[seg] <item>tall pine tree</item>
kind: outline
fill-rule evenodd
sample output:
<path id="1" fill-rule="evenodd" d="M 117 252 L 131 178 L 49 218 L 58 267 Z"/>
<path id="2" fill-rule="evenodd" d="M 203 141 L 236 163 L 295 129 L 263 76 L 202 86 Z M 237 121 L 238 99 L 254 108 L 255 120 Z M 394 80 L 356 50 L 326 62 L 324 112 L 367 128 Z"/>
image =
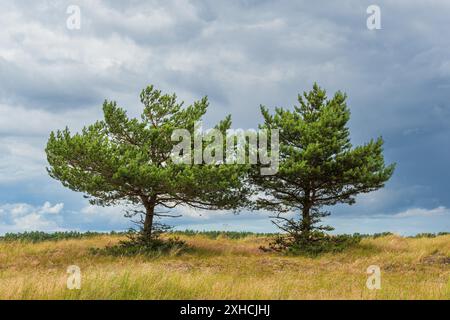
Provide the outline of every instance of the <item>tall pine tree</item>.
<path id="1" fill-rule="evenodd" d="M 298 96 L 299 105 L 294 107 L 293 111 L 277 108 L 272 115 L 266 107 L 261 106 L 264 123 L 261 127 L 269 130 L 280 129 L 280 166 L 276 175 L 260 176 L 255 169 L 252 179 L 261 195 L 257 201 L 257 207 L 277 212 L 274 223 L 288 234 L 287 238 L 279 239 L 278 245 L 285 246 L 313 241 L 315 237 L 322 235 L 324 231 L 330 231 L 334 228 L 320 224 L 321 219 L 330 214 L 322 208 L 340 203 L 354 204 L 357 194 L 370 192 L 381 188 L 394 172 L 395 164 L 385 165 L 383 154 L 383 141 L 381 137 L 360 146 L 352 147 L 347 123 L 350 117 L 350 112 L 346 104 L 346 95 L 338 91 L 330 100 L 324 91 L 315 83 L 311 91 Z M 296 218 L 285 217 L 285 212 L 293 212 L 297 214 Z"/>
<path id="2" fill-rule="evenodd" d="M 172 141 L 171 137 L 174 129 L 186 129 L 193 135 L 196 125 L 207 111 L 208 102 L 206 97 L 185 108 L 178 102 L 175 95 L 163 94 L 149 85 L 140 95 L 143 111 L 140 119 L 128 117 L 125 110 L 117 106 L 116 102 L 105 101 L 103 105 L 104 119 L 84 128 L 81 133 L 71 134 L 68 128 L 64 130 L 51 133 L 46 150 L 50 176 L 62 182 L 65 187 L 85 194 L 92 204 L 107 206 L 119 204 L 126 204 L 143 208 L 130 210 L 130 214 L 142 214 L 142 237 L 150 240 L 157 235 L 158 229 L 154 217 L 171 216 L 160 211 L 182 206 L 204 209 L 236 209 L 248 200 L 248 189 L 241 183 L 248 169 L 245 165 L 232 164 L 224 165 L 217 163 L 208 164 L 180 163 L 173 161 L 171 155 L 173 148 L 180 141 Z M 229 116 L 215 127 L 224 135 L 232 124 Z M 209 142 L 203 142 L 204 150 Z"/>

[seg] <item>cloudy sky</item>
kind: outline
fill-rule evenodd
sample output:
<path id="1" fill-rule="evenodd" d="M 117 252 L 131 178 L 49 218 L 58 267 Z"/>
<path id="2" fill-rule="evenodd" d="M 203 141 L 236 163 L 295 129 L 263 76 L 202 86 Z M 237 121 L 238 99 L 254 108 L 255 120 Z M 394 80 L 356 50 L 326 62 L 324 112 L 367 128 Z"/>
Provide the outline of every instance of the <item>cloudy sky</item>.
<path id="1" fill-rule="evenodd" d="M 90 207 L 81 194 L 67 190 L 47 176 L 44 148 L 50 131 L 68 126 L 75 131 L 101 117 L 101 104 L 105 98 L 115 100 L 132 114 L 139 113 L 138 93 L 150 83 L 167 92 L 175 92 L 188 103 L 205 95 L 209 96 L 211 105 L 205 122 L 211 124 L 231 112 L 235 128 L 255 128 L 260 120 L 259 105 L 293 107 L 298 93 L 310 89 L 315 80 L 331 94 L 337 90 L 346 91 L 352 115 L 350 125 L 353 143 L 358 144 L 380 135 L 384 136 L 386 161 L 398 163 L 394 176 L 384 189 L 358 198 L 357 205 L 334 207 L 329 222 L 340 232 L 373 232 L 390 231 L 406 234 L 426 232 L 450 231 L 450 39 L 447 34 L 450 29 L 450 2 L 430 0 L 365 1 L 359 0 L 324 1 L 275 1 L 257 0 L 235 1 L 139 1 L 63 1 L 17 1 L 1 0 L 0 16 L 0 233 L 30 230 L 122 230 L 130 225 L 120 208 Z M 183 210 L 184 217 L 171 221 L 180 228 L 268 231 L 274 230 L 266 213 L 242 213 L 238 217 L 229 212 L 203 212 Z M 381 30 L 368 30 L 366 9 L 373 3 L 381 8 Z M 81 16 L 80 29 L 69 29 L 67 9 L 70 5 L 79 6 Z"/>

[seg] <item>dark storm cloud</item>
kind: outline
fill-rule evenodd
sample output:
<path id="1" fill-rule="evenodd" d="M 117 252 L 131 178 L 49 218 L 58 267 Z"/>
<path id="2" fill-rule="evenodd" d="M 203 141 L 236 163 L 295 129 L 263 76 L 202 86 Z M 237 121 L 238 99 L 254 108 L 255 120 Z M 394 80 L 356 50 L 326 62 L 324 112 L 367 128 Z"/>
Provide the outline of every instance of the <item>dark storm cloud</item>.
<path id="1" fill-rule="evenodd" d="M 38 181 L 51 185 L 43 170 L 36 176 L 36 168 L 45 166 L 45 158 L 42 153 L 26 150 L 43 150 L 49 131 L 67 125 L 76 129 L 100 117 L 100 104 L 106 98 L 116 100 L 133 114 L 139 112 L 138 92 L 146 85 L 151 83 L 167 92 L 175 92 L 188 103 L 205 95 L 209 95 L 211 106 L 205 122 L 210 125 L 231 112 L 235 127 L 255 128 L 260 120 L 258 105 L 293 107 L 299 92 L 309 89 L 315 81 L 327 89 L 330 95 L 339 90 L 346 91 L 352 115 L 350 123 L 353 142 L 358 145 L 382 134 L 386 142 L 385 149 L 387 162 L 397 162 L 397 172 L 384 190 L 362 197 L 355 207 L 339 207 L 333 210 L 336 217 L 391 215 L 413 208 L 433 209 L 441 206 L 450 207 L 448 192 L 450 177 L 449 163 L 450 113 L 450 41 L 445 32 L 450 29 L 450 3 L 442 1 L 380 1 L 382 30 L 369 31 L 366 27 L 366 9 L 373 1 L 334 1 L 107 1 L 4 1 L 0 17 L 4 25 L 0 38 L 0 133 L 2 141 L 0 164 L 0 189 L 5 190 L 10 184 L 14 196 L 1 196 L 0 201 L 26 202 L 30 198 L 35 206 L 40 205 L 38 193 L 46 200 L 70 202 L 76 212 L 76 200 L 61 192 L 62 200 L 57 200 L 46 188 L 34 193 L 18 185 L 32 185 Z M 80 31 L 66 29 L 67 5 L 80 5 L 82 22 Z"/>

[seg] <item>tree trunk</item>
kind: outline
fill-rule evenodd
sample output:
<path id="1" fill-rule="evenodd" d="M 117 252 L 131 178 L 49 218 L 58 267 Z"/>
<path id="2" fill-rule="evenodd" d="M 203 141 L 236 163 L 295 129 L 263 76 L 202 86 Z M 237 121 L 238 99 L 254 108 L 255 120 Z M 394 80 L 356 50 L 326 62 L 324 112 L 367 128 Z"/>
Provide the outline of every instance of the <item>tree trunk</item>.
<path id="1" fill-rule="evenodd" d="M 310 231 L 311 231 L 311 227 L 310 210 L 311 206 L 308 204 L 307 204 L 303 206 L 302 213 L 302 220 L 301 229 L 302 233 L 306 236 L 308 236 Z"/>
<path id="2" fill-rule="evenodd" d="M 311 193 L 310 184 L 305 190 L 305 198 L 303 203 L 302 214 L 302 221 L 300 229 L 301 229 L 302 237 L 304 237 L 308 238 L 311 230 L 312 230 L 310 212 L 312 206 L 311 199 Z"/>
<path id="3" fill-rule="evenodd" d="M 154 211 L 156 202 L 156 198 L 152 196 L 153 197 L 141 197 L 142 200 L 146 211 L 144 222 L 143 229 L 144 236 L 150 239 L 152 237 L 153 225 Z"/>

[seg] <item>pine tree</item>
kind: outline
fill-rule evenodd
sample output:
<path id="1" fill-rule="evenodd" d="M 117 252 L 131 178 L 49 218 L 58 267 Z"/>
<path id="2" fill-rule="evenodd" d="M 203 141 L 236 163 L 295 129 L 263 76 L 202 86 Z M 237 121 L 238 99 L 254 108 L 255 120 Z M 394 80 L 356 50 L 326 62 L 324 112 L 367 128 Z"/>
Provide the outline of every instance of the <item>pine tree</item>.
<path id="1" fill-rule="evenodd" d="M 381 137 L 361 146 L 352 147 L 347 123 L 350 117 L 350 112 L 346 104 L 346 95 L 340 92 L 336 93 L 332 99 L 327 99 L 325 91 L 315 83 L 311 91 L 298 96 L 299 105 L 291 111 L 276 107 L 274 115 L 270 114 L 266 107 L 261 106 L 264 123 L 261 127 L 269 130 L 280 129 L 280 166 L 276 175 L 264 176 L 257 174 L 257 169 L 251 177 L 261 195 L 257 201 L 257 207 L 278 212 L 273 223 L 287 233 L 288 237 L 278 238 L 273 247 L 283 247 L 311 242 L 333 228 L 319 224 L 323 218 L 330 214 L 322 208 L 340 203 L 353 204 L 357 194 L 370 192 L 381 188 L 394 172 L 395 164 L 385 165 L 382 152 L 383 142 Z M 288 218 L 283 214 L 287 212 L 296 213 L 299 218 Z"/>
<path id="2" fill-rule="evenodd" d="M 196 124 L 207 111 L 208 101 L 206 97 L 185 108 L 177 100 L 176 95 L 164 94 L 150 86 L 143 90 L 140 96 L 143 107 L 141 119 L 129 118 L 124 110 L 114 102 L 105 101 L 103 105 L 104 119 L 84 128 L 81 133 L 71 134 L 68 128 L 64 130 L 51 133 L 46 150 L 49 166 L 48 171 L 50 175 L 72 190 L 84 193 L 92 204 L 106 206 L 126 203 L 132 207 L 138 206 L 142 209 L 128 211 L 129 215 L 141 214 L 142 234 L 145 239 L 155 238 L 161 230 L 153 219 L 157 217 L 173 216 L 159 210 L 170 209 L 180 206 L 188 206 L 201 209 L 230 209 L 234 210 L 247 201 L 247 191 L 242 182 L 242 178 L 247 172 L 247 166 L 234 164 L 222 165 L 218 163 L 209 164 L 177 163 L 170 157 L 173 147 L 180 141 L 171 141 L 171 135 L 175 129 L 187 129 L 190 133 L 194 132 Z M 215 127 L 224 134 L 232 124 L 229 116 Z M 204 143 L 203 150 L 208 144 Z"/>

